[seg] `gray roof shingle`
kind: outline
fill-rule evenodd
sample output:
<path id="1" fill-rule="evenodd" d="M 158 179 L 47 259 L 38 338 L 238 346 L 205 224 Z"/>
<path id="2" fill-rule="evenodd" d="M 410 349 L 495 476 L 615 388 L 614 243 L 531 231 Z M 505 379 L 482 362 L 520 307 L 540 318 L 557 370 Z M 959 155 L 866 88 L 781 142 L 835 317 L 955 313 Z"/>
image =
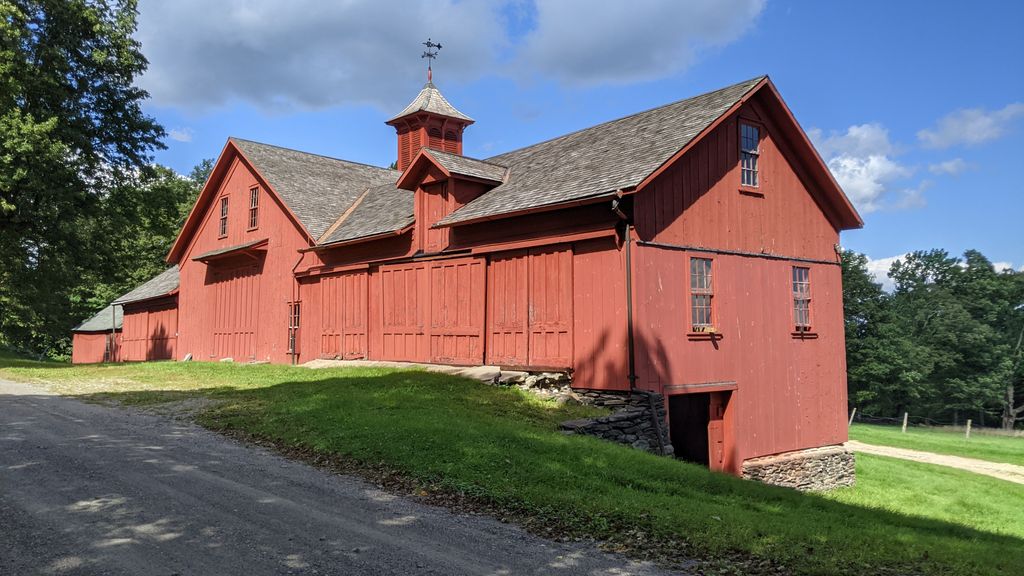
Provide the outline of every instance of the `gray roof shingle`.
<path id="1" fill-rule="evenodd" d="M 113 301 L 112 304 L 125 304 L 149 299 L 166 295 L 177 289 L 179 285 L 179 270 L 177 265 L 175 265 Z"/>
<path id="2" fill-rule="evenodd" d="M 389 123 L 409 115 L 422 111 L 429 112 L 444 116 L 463 120 L 472 123 L 473 119 L 461 112 L 451 105 L 432 82 L 427 82 L 419 93 L 408 106 L 396 115 L 388 120 Z"/>
<path id="3" fill-rule="evenodd" d="M 440 220 L 438 224 L 451 224 L 534 208 L 607 195 L 619 190 L 637 185 L 735 104 L 766 77 L 762 76 L 718 90 L 595 126 L 528 147 L 489 158 L 485 162 L 509 167 L 508 175 L 503 183 Z"/>
<path id="4" fill-rule="evenodd" d="M 460 155 L 453 154 L 430 148 L 424 149 L 445 168 L 448 172 L 498 182 L 503 181 L 508 169 L 504 166 Z"/>
<path id="5" fill-rule="evenodd" d="M 123 321 L 123 308 L 110 304 L 92 317 L 86 320 L 74 328 L 71 332 L 91 332 L 110 331 L 112 327 L 111 323 L 113 314 L 114 329 L 121 329 Z"/>
<path id="6" fill-rule="evenodd" d="M 414 192 L 396 188 L 394 184 L 384 184 L 369 189 L 362 201 L 330 235 L 318 244 L 322 245 L 353 240 L 400 230 L 414 222 Z"/>
<path id="7" fill-rule="evenodd" d="M 231 140 L 254 165 L 314 238 L 319 238 L 337 219 L 368 187 L 387 183 L 394 184 L 400 175 L 397 171 L 293 150 L 232 137 Z"/>

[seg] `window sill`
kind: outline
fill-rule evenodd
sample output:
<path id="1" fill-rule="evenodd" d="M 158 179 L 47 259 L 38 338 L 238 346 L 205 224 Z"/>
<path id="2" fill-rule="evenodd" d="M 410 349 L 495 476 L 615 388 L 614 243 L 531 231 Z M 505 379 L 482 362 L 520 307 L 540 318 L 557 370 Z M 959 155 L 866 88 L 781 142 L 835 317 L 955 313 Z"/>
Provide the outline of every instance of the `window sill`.
<path id="1" fill-rule="evenodd" d="M 757 187 L 753 187 L 745 186 L 741 185 L 738 190 L 740 194 L 760 198 L 764 198 L 765 196 L 763 190 Z"/>
<path id="2" fill-rule="evenodd" d="M 793 331 L 790 336 L 794 339 L 804 340 L 805 339 L 817 339 L 819 335 L 815 332 L 809 331 Z"/>
<path id="3" fill-rule="evenodd" d="M 719 332 L 694 332 L 692 331 L 687 333 L 687 339 L 693 341 L 718 341 L 723 339 L 724 335 Z"/>
<path id="4" fill-rule="evenodd" d="M 246 232 L 251 232 L 259 230 L 258 229 L 258 225 L 257 227 L 248 228 L 247 227 Z"/>

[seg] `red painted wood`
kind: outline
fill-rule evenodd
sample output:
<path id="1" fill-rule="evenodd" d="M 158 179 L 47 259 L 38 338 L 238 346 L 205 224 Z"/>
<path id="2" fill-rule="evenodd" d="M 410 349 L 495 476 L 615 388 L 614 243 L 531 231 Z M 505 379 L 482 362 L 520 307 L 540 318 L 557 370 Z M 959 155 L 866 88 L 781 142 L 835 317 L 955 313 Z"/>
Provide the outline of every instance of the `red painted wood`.
<path id="1" fill-rule="evenodd" d="M 427 266 L 423 264 L 406 264 L 402 265 L 381 266 L 380 271 L 381 297 L 380 303 L 381 317 L 381 360 L 424 362 L 429 359 L 426 326 L 428 287 Z"/>
<path id="2" fill-rule="evenodd" d="M 625 277 L 625 255 L 612 238 L 576 244 L 573 257 L 573 382 L 575 386 L 592 389 L 625 390 L 629 388 L 627 358 L 627 321 Z"/>
<path id="3" fill-rule="evenodd" d="M 344 274 L 323 277 L 320 282 L 321 290 L 320 308 L 322 329 L 320 348 L 320 357 L 336 357 L 346 359 L 361 359 L 367 357 L 367 314 L 368 310 L 367 291 L 368 272 L 353 272 Z"/>
<path id="4" fill-rule="evenodd" d="M 73 334 L 72 342 L 73 346 L 72 355 L 72 363 L 76 364 L 99 363 L 104 362 L 105 358 L 107 343 L 110 337 L 110 332 L 77 332 Z M 121 344 L 121 331 L 116 332 L 115 346 L 119 347 Z"/>
<path id="5" fill-rule="evenodd" d="M 430 283 L 430 360 L 437 363 L 469 365 L 482 363 L 484 354 L 484 308 L 485 286 L 485 261 L 481 258 L 466 258 L 432 262 L 429 267 Z"/>
<path id="6" fill-rule="evenodd" d="M 537 366 L 572 367 L 572 315 L 573 291 L 572 284 L 572 254 L 568 247 L 544 249 L 531 249 L 529 259 L 529 364 Z"/>
<path id="7" fill-rule="evenodd" d="M 125 306 L 121 339 L 116 355 L 118 361 L 140 361 L 165 360 L 174 358 L 178 332 L 178 323 L 177 296 Z"/>
<path id="8" fill-rule="evenodd" d="M 528 317 L 528 269 L 527 251 L 501 253 L 491 257 L 488 272 L 488 303 L 487 322 L 488 326 L 487 357 L 488 363 L 496 365 L 525 366 L 529 364 L 527 327 Z"/>

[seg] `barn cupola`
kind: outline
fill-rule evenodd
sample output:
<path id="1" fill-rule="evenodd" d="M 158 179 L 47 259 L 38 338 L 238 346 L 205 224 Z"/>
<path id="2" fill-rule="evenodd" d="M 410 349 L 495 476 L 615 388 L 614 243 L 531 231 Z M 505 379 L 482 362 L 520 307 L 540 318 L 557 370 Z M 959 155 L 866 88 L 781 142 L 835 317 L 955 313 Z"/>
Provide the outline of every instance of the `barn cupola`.
<path id="1" fill-rule="evenodd" d="M 404 172 L 421 148 L 425 147 L 461 155 L 463 151 L 462 138 L 465 127 L 473 123 L 473 119 L 459 111 L 447 101 L 432 81 L 432 68 L 428 65 L 427 82 L 419 93 L 408 106 L 385 123 L 395 128 L 397 133 L 398 147 L 397 169 Z M 423 57 L 433 60 L 441 46 L 432 42 L 428 39 Z"/>

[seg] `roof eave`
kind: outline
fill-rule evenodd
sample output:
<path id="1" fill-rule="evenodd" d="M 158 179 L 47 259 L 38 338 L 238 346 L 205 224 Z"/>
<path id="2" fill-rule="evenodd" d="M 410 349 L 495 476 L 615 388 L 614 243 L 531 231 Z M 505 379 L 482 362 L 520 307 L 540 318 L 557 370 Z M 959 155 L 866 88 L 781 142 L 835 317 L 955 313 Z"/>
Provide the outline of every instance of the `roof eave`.
<path id="1" fill-rule="evenodd" d="M 564 202 L 560 202 L 518 210 L 447 222 L 442 221 L 434 224 L 431 228 L 448 228 L 498 220 L 531 214 L 547 212 L 595 204 L 605 201 L 620 198 L 624 195 L 632 192 L 635 187 L 628 187 L 622 189 Z M 457 215 L 457 211 L 452 213 Z"/>
<path id="2" fill-rule="evenodd" d="M 386 238 L 400 236 L 413 229 L 416 224 L 412 223 L 397 230 L 373 234 L 355 238 L 342 240 L 313 246 L 298 250 L 302 253 L 309 252 L 317 252 L 329 249 L 372 241 Z"/>

